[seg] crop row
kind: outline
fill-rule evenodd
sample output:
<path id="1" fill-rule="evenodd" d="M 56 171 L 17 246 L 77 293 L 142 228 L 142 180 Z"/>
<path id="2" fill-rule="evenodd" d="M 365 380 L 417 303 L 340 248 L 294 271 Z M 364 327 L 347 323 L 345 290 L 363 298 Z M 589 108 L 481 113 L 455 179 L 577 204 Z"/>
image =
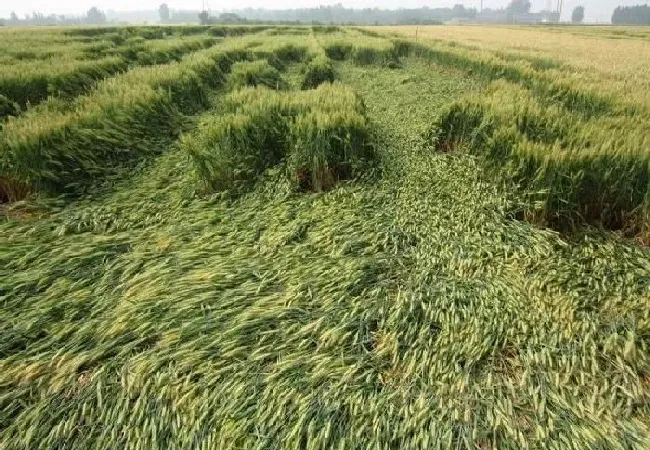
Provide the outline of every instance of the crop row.
<path id="1" fill-rule="evenodd" d="M 445 66 L 450 66 L 490 80 L 503 80 L 522 85 L 540 100 L 549 103 L 559 103 L 569 111 L 580 114 L 587 118 L 615 114 L 637 113 L 639 109 L 634 105 L 605 95 L 570 82 L 556 73 L 549 73 L 542 60 L 526 61 L 519 59 L 512 61 L 505 60 L 494 55 L 465 46 L 438 43 L 434 45 L 418 44 L 411 41 L 398 39 L 394 41 L 395 50 L 401 56 L 413 55 L 433 61 Z"/>
<path id="2" fill-rule="evenodd" d="M 150 27 L 71 28 L 67 29 L 56 28 L 41 30 L 37 33 L 27 30 L 14 28 L 6 29 L 0 29 L 0 38 L 4 42 L 0 52 L 0 61 L 4 64 L 14 64 L 30 60 L 48 60 L 52 58 L 75 59 L 85 59 L 89 57 L 106 56 L 115 56 L 122 47 L 128 47 L 148 41 L 173 41 L 178 38 L 199 37 L 225 37 L 259 33 L 268 27 L 254 27 L 204 27 L 200 26 L 190 27 Z"/>
<path id="3" fill-rule="evenodd" d="M 284 162 L 288 177 L 297 189 L 321 191 L 331 188 L 338 180 L 348 178 L 356 174 L 372 156 L 371 148 L 368 144 L 369 128 L 362 102 L 351 89 L 341 85 L 325 83 L 316 89 L 293 92 L 270 90 L 266 87 L 246 88 L 231 93 L 224 100 L 225 114 L 207 118 L 198 128 L 197 132 L 185 138 L 182 145 L 191 157 L 206 188 L 220 190 L 249 184 L 265 170 Z"/>
<path id="4" fill-rule="evenodd" d="M 214 39 L 202 37 L 183 40 L 164 41 L 156 46 L 146 45 L 121 48 L 118 54 L 95 60 L 82 60 L 66 59 L 54 61 L 30 61 L 25 63 L 6 66 L 0 75 L 0 93 L 23 108 L 41 102 L 49 96 L 55 96 L 67 98 L 75 96 L 90 89 L 100 80 L 126 70 L 132 65 L 162 64 L 179 59 L 185 54 L 211 46 L 215 43 Z"/>
<path id="5" fill-rule="evenodd" d="M 71 37 L 86 38 L 96 39 L 97 38 L 106 38 L 113 39 L 115 35 L 124 38 L 138 36 L 148 39 L 160 39 L 172 35 L 187 36 L 185 35 L 208 34 L 214 36 L 226 37 L 228 36 L 232 37 L 261 32 L 272 27 L 263 25 L 241 25 L 225 26 L 221 25 L 209 26 L 148 26 L 147 27 L 135 26 L 95 27 L 71 28 L 66 30 L 65 34 Z M 281 30 L 286 27 L 273 27 Z"/>
<path id="6" fill-rule="evenodd" d="M 64 32 L 51 33 L 53 43 L 30 41 L 30 37 L 19 34 L 15 36 L 7 34 L 9 44 L 15 51 L 4 50 L 0 56 L 5 65 L 0 77 L 0 94 L 24 109 L 28 105 L 34 105 L 52 95 L 66 97 L 74 96 L 86 91 L 102 79 L 123 71 L 134 65 L 163 64 L 181 59 L 185 54 L 215 45 L 216 37 L 235 36 L 264 31 L 264 27 L 181 27 L 128 27 L 122 28 L 96 29 L 99 33 L 80 43 L 74 40 L 78 33 L 92 33 L 94 29 L 71 29 Z M 200 32 L 201 36 L 191 36 Z"/>
<path id="7" fill-rule="evenodd" d="M 531 191 L 536 193 L 533 214 L 536 219 L 562 229 L 584 221 L 636 233 L 647 228 L 650 187 L 649 153 L 650 135 L 647 124 L 625 117 L 607 117 L 586 121 L 575 115 L 568 114 L 563 108 L 544 105 L 531 96 L 526 90 L 506 82 L 497 82 L 491 86 L 490 91 L 480 97 L 471 97 L 452 104 L 442 114 L 439 122 L 434 125 L 433 130 L 438 148 L 449 149 L 459 145 L 485 158 Z"/>
<path id="8" fill-rule="evenodd" d="M 349 59 L 360 65 L 381 64 L 393 68 L 399 65 L 397 52 L 392 41 L 388 39 L 363 35 L 356 36 L 352 33 L 344 37 L 336 36 L 325 36 L 319 40 L 329 58 L 336 61 L 340 61 Z"/>
<path id="9" fill-rule="evenodd" d="M 184 137 L 181 145 L 191 158 L 206 190 L 226 190 L 249 186 L 268 168 L 280 166 L 292 186 L 299 190 L 321 191 L 331 188 L 337 181 L 359 175 L 374 156 L 369 141 L 370 130 L 363 103 L 351 89 L 339 84 L 331 84 L 335 78 L 333 65 L 324 48 L 314 39 L 307 41 L 307 47 L 297 46 L 285 37 L 276 40 L 250 41 L 247 46 L 254 60 L 235 63 L 228 78 L 228 86 L 233 91 L 222 100 L 220 114 L 207 116 L 198 127 L 197 131 Z M 300 78 L 292 83 L 287 82 L 281 72 L 288 64 L 302 62 L 300 69 Z"/>
<path id="10" fill-rule="evenodd" d="M 72 106 L 64 110 L 57 109 L 35 108 L 22 117 L 6 122 L 0 144 L 0 194 L 6 200 L 16 200 L 31 191 L 64 192 L 77 191 L 81 186 L 101 177 L 122 163 L 161 151 L 160 141 L 178 132 L 182 124 L 184 115 L 196 113 L 207 106 L 209 90 L 222 84 L 234 61 L 256 58 L 266 52 L 266 57 L 272 60 L 293 55 L 298 47 L 294 44 L 281 42 L 250 50 L 245 47 L 251 42 L 237 40 L 185 56 L 181 61 L 159 66 L 141 67 L 103 81 L 89 94 L 77 98 Z"/>
<path id="11" fill-rule="evenodd" d="M 594 89 L 574 83 L 564 74 L 571 69 L 551 60 L 534 57 L 523 59 L 503 52 L 495 55 L 471 47 L 440 43 L 425 45 L 403 40 L 395 40 L 395 51 L 401 56 L 414 55 L 482 77 L 492 82 L 489 92 L 456 101 L 442 112 L 438 121 L 432 125 L 431 136 L 436 146 L 445 151 L 462 147 L 482 157 L 532 194 L 534 201 L 527 207 L 526 216 L 532 220 L 561 229 L 570 229 L 585 222 L 622 230 L 630 234 L 645 233 L 650 225 L 650 128 L 647 124 L 650 116 L 643 105 L 630 99 L 601 94 Z"/>
<path id="12" fill-rule="evenodd" d="M 280 71 L 284 70 L 287 64 L 302 62 L 300 88 L 305 89 L 312 89 L 326 82 L 333 82 L 335 78 L 334 68 L 331 60 L 326 54 L 325 49 L 314 39 L 308 40 L 305 47 L 293 45 L 291 40 L 285 41 L 279 39 L 271 42 L 252 41 L 248 46 L 254 58 L 264 58 L 252 61 L 239 63 L 233 67 L 233 72 L 230 77 L 232 88 L 263 85 L 273 89 L 283 89 L 289 87 L 287 82 L 282 79 Z"/>

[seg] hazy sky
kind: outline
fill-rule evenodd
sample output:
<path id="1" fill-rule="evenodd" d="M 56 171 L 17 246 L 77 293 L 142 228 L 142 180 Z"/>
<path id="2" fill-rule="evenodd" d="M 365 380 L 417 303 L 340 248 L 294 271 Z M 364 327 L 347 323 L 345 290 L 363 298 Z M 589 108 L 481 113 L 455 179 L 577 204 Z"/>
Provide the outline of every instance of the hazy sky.
<path id="1" fill-rule="evenodd" d="M 25 14 L 37 11 L 47 14 L 81 14 L 93 5 L 105 10 L 110 9 L 120 11 L 152 9 L 156 8 L 163 0 L 42 0 L 0 0 L 0 17 L 8 17 L 13 10 L 21 17 Z M 339 0 L 330 1 L 298 0 L 207 0 L 211 10 L 231 9 L 247 7 L 281 8 L 310 7 L 338 3 Z M 460 3 L 470 7 L 479 7 L 481 0 L 340 0 L 346 7 L 358 7 L 404 8 L 424 6 L 434 7 L 449 6 Z M 586 21 L 608 21 L 614 8 L 619 5 L 632 5 L 646 3 L 646 0 L 564 0 L 564 9 L 563 18 L 568 18 L 573 7 L 582 4 L 586 9 Z M 201 9 L 202 0 L 184 1 L 180 0 L 166 0 L 171 9 Z M 483 0 L 484 7 L 501 7 L 508 3 L 508 0 Z M 534 10 L 544 8 L 550 0 L 532 0 Z M 551 0 L 554 5 L 556 0 Z"/>

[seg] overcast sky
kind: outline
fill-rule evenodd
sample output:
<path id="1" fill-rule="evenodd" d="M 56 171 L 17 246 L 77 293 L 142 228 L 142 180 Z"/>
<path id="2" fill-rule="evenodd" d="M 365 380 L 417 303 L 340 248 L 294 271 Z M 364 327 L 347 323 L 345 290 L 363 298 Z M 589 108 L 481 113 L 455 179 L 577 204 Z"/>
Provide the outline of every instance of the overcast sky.
<path id="1" fill-rule="evenodd" d="M 0 17 L 8 17 L 13 10 L 21 17 L 25 14 L 37 11 L 47 14 L 65 14 L 78 15 L 83 13 L 91 6 L 96 6 L 104 10 L 110 9 L 120 11 L 155 9 L 163 0 L 41 0 L 0 0 Z M 314 7 L 320 5 L 334 4 L 340 1 L 288 0 L 207 0 L 211 10 L 233 9 L 248 7 L 262 7 L 272 9 L 278 9 L 302 7 Z M 585 19 L 590 22 L 599 21 L 609 21 L 613 9 L 619 5 L 645 4 L 647 0 L 564 0 L 564 9 L 563 18 L 569 18 L 572 7 L 582 4 L 586 9 Z M 396 8 L 400 7 L 404 8 L 424 6 L 435 7 L 452 6 L 460 2 L 466 6 L 479 8 L 480 0 L 349 0 L 340 0 L 345 6 L 357 8 L 367 7 Z M 166 0 L 171 9 L 201 9 L 202 0 Z M 483 0 L 484 8 L 501 7 L 508 3 L 508 0 Z M 532 0 L 534 10 L 542 9 L 548 4 L 550 0 Z M 551 0 L 553 4 L 557 0 Z"/>

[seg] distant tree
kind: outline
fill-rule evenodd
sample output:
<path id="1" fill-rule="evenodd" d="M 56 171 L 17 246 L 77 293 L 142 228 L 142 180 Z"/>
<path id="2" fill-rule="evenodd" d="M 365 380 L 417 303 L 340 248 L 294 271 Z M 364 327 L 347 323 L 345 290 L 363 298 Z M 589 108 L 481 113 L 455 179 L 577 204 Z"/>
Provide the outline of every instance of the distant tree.
<path id="1" fill-rule="evenodd" d="M 88 11 L 86 17 L 86 23 L 91 24 L 102 24 L 106 22 L 106 15 L 96 7 L 92 6 Z"/>
<path id="2" fill-rule="evenodd" d="M 612 24 L 625 25 L 650 25 L 650 6 L 646 4 L 647 5 L 641 5 L 626 7 L 622 7 L 620 6 L 615 9 L 612 16 Z"/>
<path id="3" fill-rule="evenodd" d="M 575 25 L 583 22 L 585 9 L 583 6 L 578 6 L 573 9 L 572 16 L 572 21 Z"/>
<path id="4" fill-rule="evenodd" d="M 204 10 L 205 11 L 200 12 L 198 16 L 199 20 L 199 23 L 202 25 L 207 25 L 210 23 L 210 19 L 209 14 L 208 12 Z"/>
<path id="5" fill-rule="evenodd" d="M 219 15 L 218 20 L 219 23 L 243 23 L 247 20 L 238 15 L 233 13 L 223 13 Z"/>
<path id="6" fill-rule="evenodd" d="M 506 8 L 509 13 L 514 14 L 522 14 L 529 13 L 531 8 L 531 4 L 530 0 L 511 0 L 510 4 Z"/>
<path id="7" fill-rule="evenodd" d="M 460 4 L 450 8 L 430 8 L 426 7 L 393 9 L 369 8 L 358 9 L 346 8 L 340 3 L 310 8 L 276 9 L 250 8 L 237 9 L 228 12 L 235 14 L 249 23 L 256 22 L 269 22 L 289 24 L 302 23 L 369 25 L 377 24 L 384 25 L 435 24 L 451 20 L 455 18 L 474 18 L 477 14 L 477 9 L 464 7 Z M 199 11 L 174 11 L 170 21 L 175 23 L 196 21 Z M 209 24 L 222 21 L 220 16 L 214 17 L 202 14 L 202 23 Z"/>
<path id="8" fill-rule="evenodd" d="M 513 20 L 516 15 L 526 14 L 530 12 L 531 6 L 531 2 L 528 0 L 512 0 L 506 8 L 506 17 L 509 22 Z"/>
<path id="9" fill-rule="evenodd" d="M 16 13 L 12 11 L 10 15 L 10 23 L 17 24 L 20 20 Z"/>
<path id="10" fill-rule="evenodd" d="M 160 20 L 164 23 L 169 22 L 170 18 L 170 11 L 168 6 L 166 3 L 162 3 L 159 7 L 158 11 L 159 13 Z"/>

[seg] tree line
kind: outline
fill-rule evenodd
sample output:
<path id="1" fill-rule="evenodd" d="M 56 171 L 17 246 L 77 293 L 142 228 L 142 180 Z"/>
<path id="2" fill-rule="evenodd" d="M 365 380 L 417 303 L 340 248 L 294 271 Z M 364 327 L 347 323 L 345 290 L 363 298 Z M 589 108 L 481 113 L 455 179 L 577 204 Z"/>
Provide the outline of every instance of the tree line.
<path id="1" fill-rule="evenodd" d="M 257 23 L 262 22 L 376 25 L 415 25 L 438 24 L 456 19 L 478 22 L 501 22 L 510 23 L 531 14 L 531 0 L 511 0 L 507 7 L 500 9 L 479 11 L 459 5 L 448 8 L 432 8 L 426 7 L 394 10 L 377 8 L 354 9 L 344 7 L 341 3 L 313 8 L 304 8 L 277 10 L 258 8 L 246 8 L 210 17 L 207 11 L 172 11 L 166 3 L 161 4 L 157 11 L 152 11 L 153 21 L 157 15 L 160 22 L 168 24 L 199 23 L 203 24 L 220 23 Z M 82 17 L 72 17 L 60 15 L 46 15 L 36 12 L 21 19 L 13 12 L 8 20 L 0 20 L 0 25 L 23 26 L 46 25 L 99 25 L 107 23 L 106 13 L 93 6 Z M 650 25 L 650 5 L 620 6 L 615 9 L 611 20 L 614 25 Z M 572 11 L 571 19 L 572 23 L 581 23 L 584 17 L 584 6 L 578 6 Z M 555 12 L 545 11 L 547 21 L 554 22 L 560 18 Z"/>
<path id="2" fill-rule="evenodd" d="M 631 25 L 650 25 L 650 6 L 646 4 L 645 5 L 641 5 L 625 7 L 621 6 L 616 8 L 612 16 L 612 24 Z"/>
<path id="3" fill-rule="evenodd" d="M 78 17 L 73 17 L 62 15 L 54 15 L 56 14 L 47 15 L 37 12 L 32 13 L 21 18 L 13 11 L 7 20 L 0 20 L 0 24 L 12 26 L 62 26 L 85 25 L 100 25 L 107 22 L 105 13 L 96 7 L 91 7 L 84 16 Z"/>
<path id="4" fill-rule="evenodd" d="M 335 5 L 323 6 L 316 8 L 303 8 L 288 10 L 268 10 L 251 8 L 234 11 L 232 12 L 249 20 L 314 22 L 340 24 L 351 23 L 363 25 L 395 25 L 440 23 L 454 19 L 474 19 L 478 12 L 473 8 L 467 8 L 462 5 L 456 5 L 451 8 L 431 8 L 427 7 L 393 10 L 376 8 L 354 9 L 345 7 L 340 3 Z"/>

